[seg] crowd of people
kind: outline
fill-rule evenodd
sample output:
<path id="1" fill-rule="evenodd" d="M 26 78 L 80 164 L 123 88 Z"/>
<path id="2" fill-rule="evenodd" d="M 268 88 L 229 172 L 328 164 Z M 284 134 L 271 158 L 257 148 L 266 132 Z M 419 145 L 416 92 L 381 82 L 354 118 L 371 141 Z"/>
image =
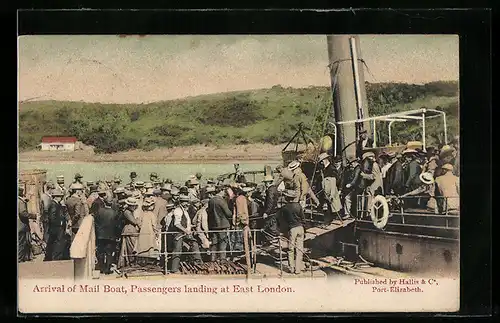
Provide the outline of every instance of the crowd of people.
<path id="1" fill-rule="evenodd" d="M 170 179 L 160 180 L 158 174 L 151 173 L 148 182 L 138 181 L 136 172 L 130 172 L 130 182 L 125 185 L 119 177 L 105 181 L 83 181 L 82 174 L 76 174 L 71 184 L 66 188 L 64 176 L 57 176 L 56 183 L 46 182 L 41 199 L 40 216 L 28 213 L 23 190 L 19 189 L 18 256 L 19 262 L 32 260 L 29 220 L 39 218 L 45 249 L 44 261 L 70 259 L 69 248 L 84 218 L 92 215 L 95 227 L 98 267 L 102 274 L 111 274 L 114 266 L 120 268 L 134 265 L 163 264 L 165 251 L 169 254 L 167 271 L 173 273 L 179 272 L 181 259 L 197 263 L 230 259 L 235 260 L 244 254 L 244 233 L 247 228 L 260 230 L 259 245 L 272 244 L 282 233 L 289 240 L 288 256 L 290 272 L 298 274 L 305 270 L 303 261 L 305 210 L 308 206 L 323 211 L 325 224 L 337 218 L 341 220 L 356 216 L 357 195 L 365 195 L 369 198 L 380 194 L 404 197 L 415 195 L 429 198 L 418 199 L 414 207 L 430 208 L 437 213 L 458 211 L 459 207 L 458 199 L 443 203 L 434 197 L 457 197 L 459 193 L 459 169 L 458 144 L 437 149 L 428 147 L 425 151 L 409 148 L 398 154 L 386 152 L 377 156 L 372 152 L 366 152 L 345 162 L 339 157 L 323 153 L 318 156 L 316 181 L 311 181 L 303 171 L 301 161 L 297 160 L 266 173 L 261 184 L 247 181 L 243 172 L 235 165 L 235 177 L 205 180 L 199 172 L 183 183 L 174 183 Z"/>

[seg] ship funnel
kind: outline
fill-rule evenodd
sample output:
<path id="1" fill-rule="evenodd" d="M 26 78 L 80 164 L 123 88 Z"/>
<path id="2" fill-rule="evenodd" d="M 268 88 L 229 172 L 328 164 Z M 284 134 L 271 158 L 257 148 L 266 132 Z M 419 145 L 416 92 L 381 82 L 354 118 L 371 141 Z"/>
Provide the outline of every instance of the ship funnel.
<path id="1" fill-rule="evenodd" d="M 332 121 L 337 122 L 360 119 L 369 117 L 368 110 L 364 74 L 363 61 L 360 49 L 359 35 L 327 35 L 327 41 L 331 81 L 333 97 Z M 366 122 L 358 124 L 344 124 L 337 126 L 337 154 L 343 151 L 343 155 L 349 158 L 356 155 L 356 147 L 355 142 L 358 137 L 359 131 L 363 129 L 371 133 L 370 124 Z"/>

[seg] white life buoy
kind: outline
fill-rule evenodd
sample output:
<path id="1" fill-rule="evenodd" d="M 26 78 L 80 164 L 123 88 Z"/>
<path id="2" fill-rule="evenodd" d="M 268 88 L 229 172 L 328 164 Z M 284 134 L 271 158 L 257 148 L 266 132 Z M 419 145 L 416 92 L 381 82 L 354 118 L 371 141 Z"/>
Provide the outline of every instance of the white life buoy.
<path id="1" fill-rule="evenodd" d="M 386 198 L 382 195 L 378 195 L 373 198 L 372 203 L 370 210 L 370 215 L 373 223 L 375 227 L 379 229 L 383 229 L 387 224 L 389 215 L 389 209 L 388 204 Z M 382 207 L 383 211 L 382 216 L 380 219 L 378 216 L 379 212 L 377 211 Z"/>

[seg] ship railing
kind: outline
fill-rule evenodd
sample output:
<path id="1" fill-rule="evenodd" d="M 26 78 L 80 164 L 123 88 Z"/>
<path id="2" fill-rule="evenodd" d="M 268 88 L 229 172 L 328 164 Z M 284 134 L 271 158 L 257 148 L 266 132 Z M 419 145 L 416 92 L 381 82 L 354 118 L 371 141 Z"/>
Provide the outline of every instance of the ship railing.
<path id="1" fill-rule="evenodd" d="M 459 214 L 460 196 L 435 196 L 423 195 L 405 196 L 385 195 L 385 199 L 387 202 L 390 214 L 402 214 L 400 215 L 417 213 L 420 214 L 424 213 L 431 215 L 449 215 L 453 216 Z M 366 194 L 359 194 L 357 197 L 357 202 L 356 209 L 358 218 L 363 218 L 370 217 L 370 212 L 372 212 L 372 204 L 373 196 Z"/>
<path id="2" fill-rule="evenodd" d="M 186 233 L 174 231 L 164 231 L 156 233 L 141 233 L 134 235 L 137 239 L 149 235 L 155 235 L 155 244 L 151 250 L 138 253 L 134 252 L 130 254 L 124 253 L 125 249 L 120 247 L 121 251 L 119 257 L 125 257 L 137 264 L 137 259 L 142 257 L 159 260 L 162 271 L 166 274 L 170 272 L 168 264 L 176 257 L 200 255 L 202 258 L 214 255 L 223 254 L 229 257 L 238 258 L 244 255 L 247 271 L 246 276 L 257 273 L 257 256 L 265 254 L 279 262 L 280 276 L 283 276 L 283 263 L 284 261 L 281 239 L 278 244 L 279 253 L 278 257 L 273 256 L 259 243 L 264 236 L 287 240 L 289 246 L 296 247 L 296 245 L 287 238 L 283 236 L 276 237 L 271 235 L 263 229 L 251 229 L 247 226 L 243 228 L 218 230 L 197 231 L 193 231 L 188 234 Z M 227 238 L 227 250 L 213 250 L 212 244 L 207 248 L 203 246 L 203 239 L 210 239 L 210 235 L 216 233 L 225 233 Z M 189 241 L 183 240 L 183 251 L 173 251 L 169 246 L 173 239 L 187 237 Z M 243 235 L 243 240 L 238 242 L 243 243 L 243 250 L 233 250 L 234 246 L 235 240 L 239 238 L 235 235 Z M 309 256 L 304 248 L 299 248 L 308 261 L 310 260 Z M 194 252 L 191 247 L 191 243 L 196 243 L 198 247 Z M 122 235 L 122 244 L 125 242 Z"/>

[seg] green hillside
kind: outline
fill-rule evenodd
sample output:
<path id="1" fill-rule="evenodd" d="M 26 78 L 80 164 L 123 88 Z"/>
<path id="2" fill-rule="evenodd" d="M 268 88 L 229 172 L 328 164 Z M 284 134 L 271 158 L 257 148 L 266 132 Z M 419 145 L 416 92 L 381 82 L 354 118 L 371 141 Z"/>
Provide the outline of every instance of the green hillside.
<path id="1" fill-rule="evenodd" d="M 322 134 L 324 121 L 331 111 L 332 97 L 330 87 L 284 88 L 278 85 L 268 89 L 222 93 L 147 104 L 110 104 L 75 102 L 48 101 L 28 102 L 21 104 L 19 119 L 19 145 L 21 150 L 34 149 L 40 142 L 42 136 L 75 136 L 84 143 L 96 147 L 96 152 L 110 153 L 136 148 L 148 150 L 158 147 L 186 146 L 196 144 L 219 145 L 229 144 L 262 143 L 280 144 L 288 141 L 302 121 L 307 126 L 312 136 L 318 138 Z M 377 115 L 423 107 L 445 109 L 448 113 L 448 128 L 450 137 L 458 133 L 458 82 L 435 82 L 423 85 L 416 85 L 391 83 L 367 84 L 367 92 L 370 115 Z M 394 134 L 398 133 L 398 141 L 405 141 L 419 138 L 418 123 L 414 126 L 394 127 Z M 428 133 L 436 132 L 443 126 L 436 120 L 429 124 Z M 385 129 L 380 129 L 381 142 L 387 135 Z M 437 138 L 431 144 L 437 144 Z"/>

